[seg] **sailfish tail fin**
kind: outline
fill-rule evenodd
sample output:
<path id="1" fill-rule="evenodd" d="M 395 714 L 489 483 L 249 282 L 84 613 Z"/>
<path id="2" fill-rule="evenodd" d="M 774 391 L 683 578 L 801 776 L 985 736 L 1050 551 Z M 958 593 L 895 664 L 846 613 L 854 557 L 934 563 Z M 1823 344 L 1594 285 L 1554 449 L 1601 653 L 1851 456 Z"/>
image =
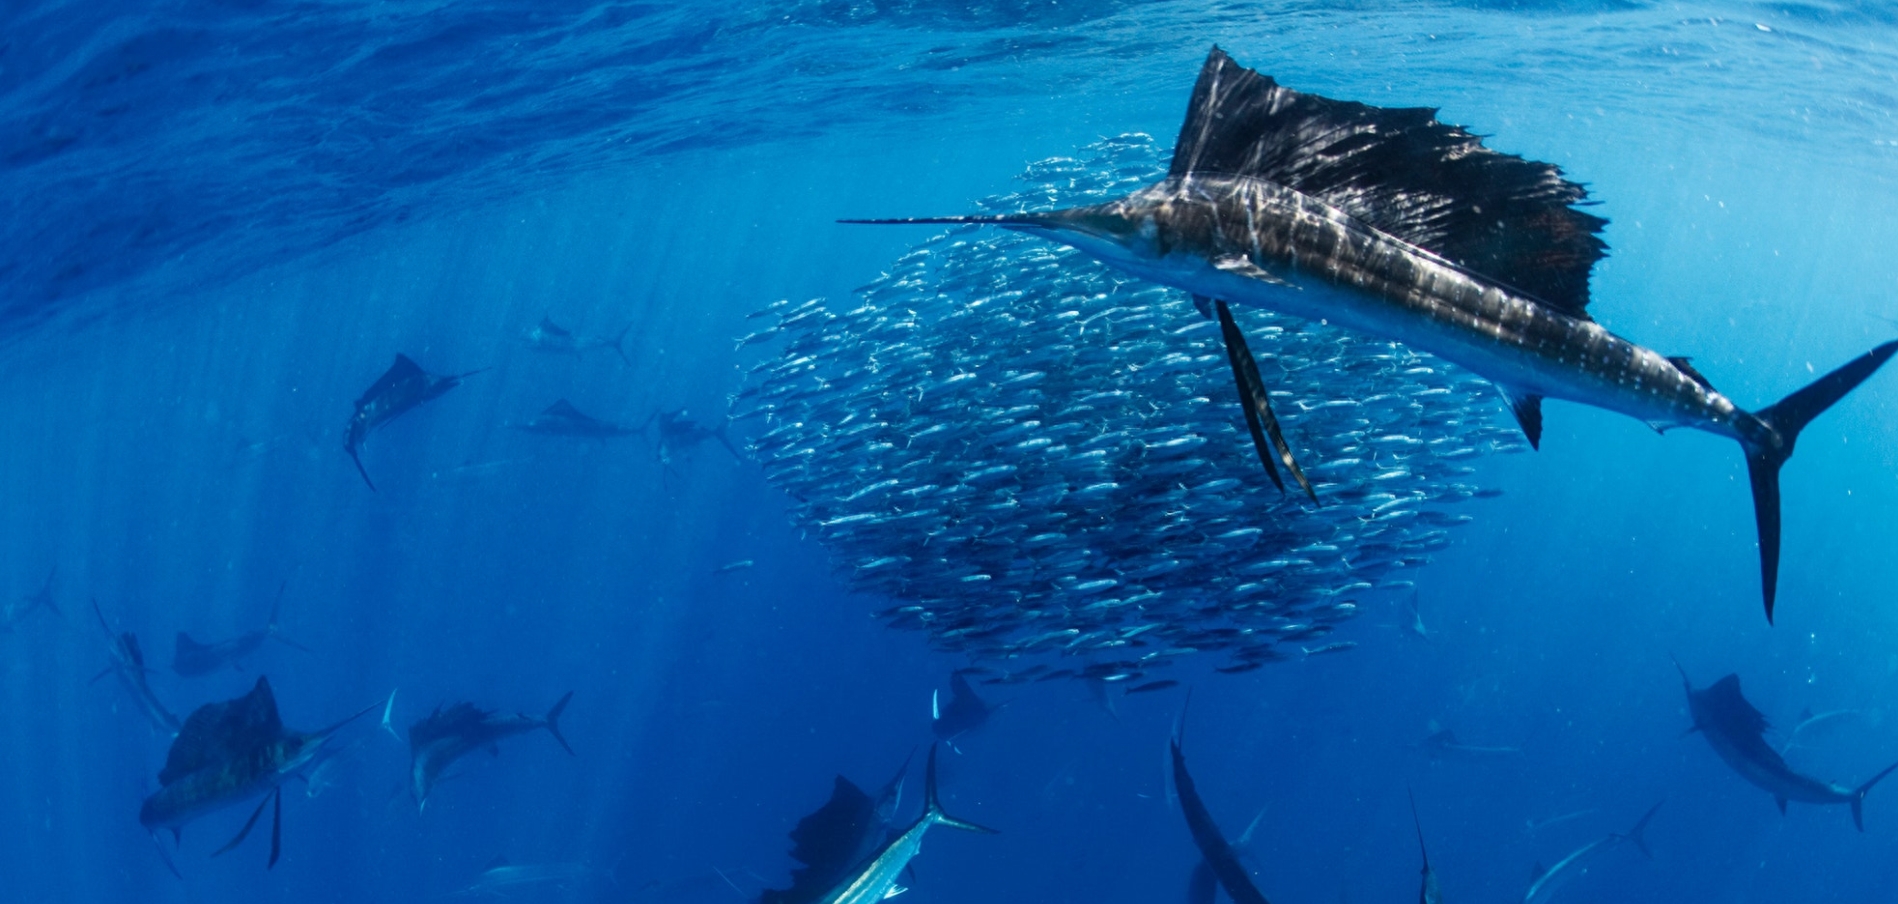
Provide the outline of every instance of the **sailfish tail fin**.
<path id="1" fill-rule="evenodd" d="M 366 469 L 360 459 L 358 449 L 354 446 L 349 446 L 346 450 L 351 458 L 355 466 L 365 483 L 372 492 L 377 492 L 377 489 L 367 473 Z"/>
<path id="2" fill-rule="evenodd" d="M 1000 834 L 996 830 L 954 817 L 946 813 L 939 801 L 937 789 L 936 755 L 938 746 L 933 744 L 927 758 L 925 784 L 925 809 L 922 819 L 932 823 L 983 834 Z"/>
<path id="3" fill-rule="evenodd" d="M 574 751 L 559 729 L 559 718 L 573 695 L 570 690 L 552 706 L 544 718 L 546 728 L 570 755 L 574 755 Z"/>
<path id="4" fill-rule="evenodd" d="M 1657 803 L 1650 808 L 1629 832 L 1621 836 L 1622 840 L 1633 843 L 1649 860 L 1654 857 L 1645 840 L 1645 831 L 1652 818 L 1665 802 L 1664 800 Z"/>
<path id="5" fill-rule="evenodd" d="M 630 323 L 612 339 L 611 346 L 626 365 L 630 367 L 632 363 L 625 349 L 625 342 L 635 324 Z"/>
<path id="6" fill-rule="evenodd" d="M 1860 832 L 1864 831 L 1862 815 L 1862 807 L 1864 799 L 1870 790 L 1881 780 L 1898 768 L 1898 763 L 1894 763 L 1861 785 L 1854 791 L 1851 803 L 1851 811 L 1855 825 Z"/>
<path id="7" fill-rule="evenodd" d="M 1779 470 L 1792 455 L 1799 431 L 1874 373 L 1898 351 L 1898 340 L 1880 345 L 1754 415 L 1764 430 L 1759 438 L 1743 441 L 1754 499 L 1760 550 L 1764 604 L 1769 625 L 1773 619 L 1780 548 L 1780 511 Z"/>

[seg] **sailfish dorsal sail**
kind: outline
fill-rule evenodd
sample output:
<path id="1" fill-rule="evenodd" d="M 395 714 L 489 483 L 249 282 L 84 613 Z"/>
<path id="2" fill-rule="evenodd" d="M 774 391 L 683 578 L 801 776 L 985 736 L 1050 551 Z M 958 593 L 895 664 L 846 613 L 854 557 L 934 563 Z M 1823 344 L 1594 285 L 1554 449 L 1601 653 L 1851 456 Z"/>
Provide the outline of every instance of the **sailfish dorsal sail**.
<path id="1" fill-rule="evenodd" d="M 1587 317 L 1589 271 L 1607 250 L 1598 233 L 1608 221 L 1576 208 L 1586 202 L 1586 188 L 1564 178 L 1560 167 L 1490 150 L 1477 135 L 1438 121 L 1432 108 L 1384 108 L 1290 91 L 1258 71 L 1243 68 L 1216 46 L 1203 66 L 1176 144 L 1169 176 L 1222 175 L 1260 178 L 1314 196 L 1379 230 L 1434 253 L 1466 269 L 1504 283 L 1572 316 Z"/>

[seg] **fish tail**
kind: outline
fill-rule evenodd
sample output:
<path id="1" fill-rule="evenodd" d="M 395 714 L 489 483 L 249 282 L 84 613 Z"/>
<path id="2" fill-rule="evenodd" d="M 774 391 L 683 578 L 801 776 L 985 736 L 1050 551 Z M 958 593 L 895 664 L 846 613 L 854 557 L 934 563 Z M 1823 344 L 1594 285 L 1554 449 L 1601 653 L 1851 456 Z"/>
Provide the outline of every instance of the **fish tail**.
<path id="1" fill-rule="evenodd" d="M 1759 428 L 1757 436 L 1741 440 L 1746 454 L 1755 507 L 1761 557 L 1762 585 L 1766 615 L 1770 625 L 1773 619 L 1780 548 L 1780 506 L 1779 473 L 1784 462 L 1791 457 L 1798 435 L 1805 426 L 1859 385 L 1898 351 L 1898 340 L 1882 344 L 1770 406 L 1752 414 Z"/>
<path id="2" fill-rule="evenodd" d="M 552 706 L 544 718 L 544 722 L 547 729 L 560 744 L 570 755 L 574 755 L 574 751 L 560 730 L 558 720 L 573 695 L 570 690 Z"/>
<path id="3" fill-rule="evenodd" d="M 378 492 L 375 486 L 367 473 L 365 468 L 360 460 L 357 448 L 351 446 L 346 449 L 352 460 L 355 466 L 365 483 L 372 492 Z"/>
<path id="4" fill-rule="evenodd" d="M 631 366 L 632 362 L 626 352 L 624 344 L 627 337 L 630 333 L 634 324 L 630 323 L 613 338 L 611 346 L 626 365 Z"/>
<path id="5" fill-rule="evenodd" d="M 932 745 L 927 761 L 925 784 L 925 809 L 923 819 L 932 823 L 983 834 L 1000 834 L 995 830 L 948 815 L 941 805 L 937 794 L 936 761 L 937 745 Z"/>
<path id="6" fill-rule="evenodd" d="M 1864 799 L 1870 790 L 1881 780 L 1898 768 L 1897 762 L 1883 770 L 1855 790 L 1850 804 L 1852 816 L 1856 827 L 1860 832 L 1864 832 L 1862 814 L 1862 807 Z"/>
<path id="7" fill-rule="evenodd" d="M 1621 837 L 1624 840 L 1633 843 L 1647 859 L 1653 859 L 1653 855 L 1647 845 L 1644 834 L 1649 822 L 1665 801 L 1664 800 L 1657 803 L 1646 812 L 1630 831 Z"/>

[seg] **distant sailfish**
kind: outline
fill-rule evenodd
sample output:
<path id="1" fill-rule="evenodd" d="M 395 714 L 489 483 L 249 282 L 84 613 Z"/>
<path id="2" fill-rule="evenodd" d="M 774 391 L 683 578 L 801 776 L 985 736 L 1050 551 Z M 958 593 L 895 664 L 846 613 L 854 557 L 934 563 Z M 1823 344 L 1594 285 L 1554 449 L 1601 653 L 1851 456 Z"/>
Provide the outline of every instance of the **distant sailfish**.
<path id="1" fill-rule="evenodd" d="M 234 638 L 206 643 L 198 641 L 183 631 L 176 633 L 172 670 L 182 677 L 199 677 L 227 668 L 236 668 L 247 657 L 261 648 L 265 641 L 272 639 L 297 649 L 309 652 L 308 648 L 282 635 L 278 626 L 278 614 L 285 584 L 281 585 L 272 606 L 267 624 L 262 628 L 248 631 Z"/>
<path id="2" fill-rule="evenodd" d="M 586 336 L 579 335 L 553 322 L 549 317 L 544 316 L 539 323 L 525 333 L 523 337 L 528 347 L 539 351 L 568 354 L 578 357 L 585 351 L 598 348 L 612 348 L 625 364 L 631 363 L 625 351 L 624 342 L 632 327 L 631 323 L 614 337 Z"/>
<path id="3" fill-rule="evenodd" d="M 1524 904 L 1547 904 L 1569 880 L 1587 871 L 1587 865 L 1599 856 L 1626 843 L 1632 843 L 1648 858 L 1653 858 L 1645 841 L 1644 833 L 1653 816 L 1661 808 L 1661 803 L 1655 803 L 1628 832 L 1611 834 L 1573 851 L 1546 870 L 1537 866 L 1530 886 L 1524 895 Z"/>
<path id="4" fill-rule="evenodd" d="M 1125 272 L 1191 293 L 1205 316 L 1217 315 L 1250 432 L 1263 466 L 1283 491 L 1280 467 L 1317 500 L 1272 412 L 1267 388 L 1227 303 L 1257 306 L 1401 342 L 1466 367 L 1496 383 L 1532 446 L 1540 442 L 1543 397 L 1574 401 L 1633 416 L 1659 429 L 1690 427 L 1737 440 L 1744 448 L 1754 497 L 1766 615 L 1772 620 L 1780 546 L 1779 472 L 1804 427 L 1898 353 L 1898 340 L 1880 345 L 1770 407 L 1749 413 L 1717 391 L 1685 358 L 1664 356 L 1611 334 L 1588 315 L 1590 270 L 1607 248 L 1597 234 L 1607 221 L 1580 210 L 1587 192 L 1553 166 L 1489 150 L 1475 134 L 1436 121 L 1434 110 L 1381 108 L 1289 91 L 1214 47 L 1202 66 L 1165 180 L 1122 199 L 1086 207 L 1014 214 L 846 222 L 998 225 L 1066 244 Z"/>
<path id="5" fill-rule="evenodd" d="M 146 680 L 147 669 L 138 639 L 133 632 L 114 633 L 100 610 L 97 601 L 93 599 L 92 606 L 99 624 L 108 642 L 112 663 L 92 679 L 96 681 L 108 674 L 115 674 L 126 691 L 138 705 L 155 730 L 168 737 L 178 735 L 182 723 L 180 719 L 159 701 Z"/>
<path id="6" fill-rule="evenodd" d="M 267 678 L 259 677 L 251 692 L 240 698 L 201 706 L 186 719 L 171 747 L 164 767 L 157 776 L 162 788 L 145 800 L 140 813 L 140 824 L 154 832 L 166 828 L 179 837 L 183 825 L 200 817 L 261 795 L 265 797 L 233 839 L 212 854 L 217 856 L 238 846 L 258 821 L 266 804 L 274 806 L 269 866 L 274 867 L 281 853 L 281 785 L 318 761 L 326 744 L 345 724 L 375 709 L 373 705 L 325 729 L 304 734 L 284 728 Z"/>
<path id="7" fill-rule="evenodd" d="M 1680 670 L 1694 724 L 1692 730 L 1700 732 L 1718 756 L 1746 780 L 1773 795 L 1776 804 L 1783 814 L 1789 801 L 1826 805 L 1848 805 L 1856 827 L 1864 831 L 1862 807 L 1865 796 L 1877 783 L 1898 768 L 1896 762 L 1855 788 L 1842 787 L 1797 773 L 1765 740 L 1766 717 L 1742 696 L 1738 675 L 1730 674 L 1706 688 L 1695 690 L 1684 669 Z"/>
<path id="8" fill-rule="evenodd" d="M 939 691 L 932 693 L 932 730 L 938 739 L 953 746 L 956 740 L 986 724 L 993 709 L 977 695 L 962 670 L 951 673 L 951 695 L 945 705 Z"/>
<path id="9" fill-rule="evenodd" d="M 573 437 L 601 440 L 638 433 L 638 429 L 624 426 L 587 415 L 581 412 L 565 399 L 560 399 L 546 409 L 523 424 L 516 425 L 517 430 L 544 435 Z"/>
<path id="10" fill-rule="evenodd" d="M 561 733 L 558 720 L 573 694 L 569 691 L 553 705 L 544 717 L 538 718 L 521 714 L 504 714 L 478 708 L 471 703 L 461 702 L 436 710 L 410 727 L 409 736 L 412 757 L 410 790 L 420 810 L 425 807 L 430 791 L 442 778 L 449 765 L 466 754 L 481 749 L 497 749 L 498 741 L 545 728 L 571 756 L 573 750 Z"/>
<path id="11" fill-rule="evenodd" d="M 53 583 L 58 571 L 56 565 L 48 574 L 39 590 L 15 602 L 0 608 L 0 633 L 12 632 L 24 619 L 35 611 L 43 609 L 57 616 L 61 614 L 53 591 Z"/>
<path id="12" fill-rule="evenodd" d="M 394 363 L 355 403 L 355 410 L 347 426 L 344 446 L 365 482 L 372 491 L 376 489 L 361 461 L 359 454 L 361 447 L 371 433 L 405 413 L 452 390 L 464 379 L 482 371 L 478 370 L 450 376 L 434 375 L 426 372 L 405 355 L 397 354 Z"/>

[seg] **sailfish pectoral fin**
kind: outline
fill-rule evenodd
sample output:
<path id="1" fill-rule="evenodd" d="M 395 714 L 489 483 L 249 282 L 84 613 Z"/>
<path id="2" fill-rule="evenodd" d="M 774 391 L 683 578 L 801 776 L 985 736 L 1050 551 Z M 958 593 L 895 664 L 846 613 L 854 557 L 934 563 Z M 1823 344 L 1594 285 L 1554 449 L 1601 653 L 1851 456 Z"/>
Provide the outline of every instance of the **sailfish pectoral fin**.
<path id="1" fill-rule="evenodd" d="M 1269 398 L 1256 364 L 1243 335 L 1224 300 L 1214 302 L 1228 356 L 1255 448 L 1269 476 L 1282 493 L 1286 490 L 1273 459 L 1282 464 L 1314 503 L 1318 502 L 1314 489 L 1296 462 L 1269 403 Z"/>
<path id="2" fill-rule="evenodd" d="M 1533 449 L 1539 450 L 1539 444 L 1542 428 L 1541 396 L 1536 394 L 1516 391 L 1507 388 L 1499 387 L 1514 416 Z"/>
<path id="3" fill-rule="evenodd" d="M 211 854 L 212 857 L 217 857 L 235 848 L 245 839 L 260 817 L 266 807 L 270 802 L 270 797 L 261 801 L 240 830 L 231 840 Z"/>

